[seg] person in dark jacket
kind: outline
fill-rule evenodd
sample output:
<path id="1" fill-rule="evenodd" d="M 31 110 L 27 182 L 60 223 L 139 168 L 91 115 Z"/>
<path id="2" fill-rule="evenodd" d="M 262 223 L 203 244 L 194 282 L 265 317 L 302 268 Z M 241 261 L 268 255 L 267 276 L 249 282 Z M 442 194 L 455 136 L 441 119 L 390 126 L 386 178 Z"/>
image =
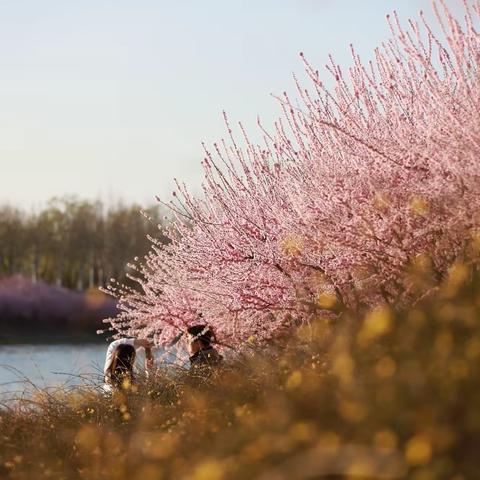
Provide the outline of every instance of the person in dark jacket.
<path id="1" fill-rule="evenodd" d="M 192 368 L 205 367 L 211 367 L 219 365 L 222 361 L 223 357 L 218 352 L 212 345 L 212 341 L 216 340 L 212 328 L 205 324 L 193 325 L 187 329 L 188 341 L 188 347 L 190 363 Z"/>

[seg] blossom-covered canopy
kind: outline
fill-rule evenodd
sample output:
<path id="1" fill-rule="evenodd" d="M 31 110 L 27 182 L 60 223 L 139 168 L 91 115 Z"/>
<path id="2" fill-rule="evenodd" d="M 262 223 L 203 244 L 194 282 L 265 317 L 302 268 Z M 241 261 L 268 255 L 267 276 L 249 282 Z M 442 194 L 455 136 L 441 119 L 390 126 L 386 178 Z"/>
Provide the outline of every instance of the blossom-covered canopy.
<path id="1" fill-rule="evenodd" d="M 203 197 L 195 198 L 181 182 L 169 205 L 175 216 L 167 232 L 172 241 L 167 247 L 152 239 L 152 251 L 134 266 L 141 292 L 112 284 L 108 291 L 119 297 L 120 315 L 108 321 L 119 334 L 154 337 L 158 344 L 168 345 L 187 325 L 198 323 L 198 314 L 215 329 L 218 338 L 237 346 L 248 339 L 267 339 L 290 326 L 308 322 L 325 311 L 366 306 L 391 301 L 411 302 L 426 292 L 405 274 L 413 270 L 421 276 L 441 277 L 477 236 L 480 226 L 480 41 L 474 25 L 479 21 L 480 3 L 465 9 L 465 19 L 454 19 L 443 3 L 435 12 L 444 36 L 438 39 L 422 15 L 405 30 L 394 15 L 388 18 L 393 37 L 374 52 L 374 61 L 363 63 L 352 47 L 353 65 L 345 72 L 331 60 L 327 68 L 334 81 L 333 91 L 326 89 L 318 72 L 304 59 L 312 87 L 307 91 L 297 82 L 299 102 L 285 94 L 279 98 L 284 114 L 270 131 L 261 125 L 263 144 L 252 144 L 240 125 L 241 143 L 237 141 L 226 118 L 229 139 L 215 144 L 212 152 L 205 151 Z"/>

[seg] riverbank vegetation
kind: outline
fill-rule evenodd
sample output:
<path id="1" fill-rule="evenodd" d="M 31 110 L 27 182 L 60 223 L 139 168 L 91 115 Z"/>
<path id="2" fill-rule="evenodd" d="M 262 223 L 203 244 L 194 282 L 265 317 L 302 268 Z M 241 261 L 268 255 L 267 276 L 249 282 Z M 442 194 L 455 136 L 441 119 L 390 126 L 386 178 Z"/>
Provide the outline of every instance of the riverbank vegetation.
<path id="1" fill-rule="evenodd" d="M 56 343 L 61 342 L 100 341 L 105 340 L 94 333 L 104 326 L 101 320 L 117 313 L 116 302 L 95 288 L 80 292 L 53 285 L 49 285 L 41 281 L 34 282 L 24 277 L 17 275 L 6 278 L 0 278 L 0 316 L 1 320 L 0 339 L 0 345 L 12 343 Z"/>
<path id="2" fill-rule="evenodd" d="M 0 466 L 2 479 L 130 479 L 155 480 L 163 478 L 206 480 L 234 479 L 389 478 L 466 480 L 479 477 L 478 453 L 480 446 L 480 287 L 479 274 L 474 269 L 458 263 L 451 268 L 447 279 L 435 287 L 435 294 L 410 309 L 377 308 L 358 318 L 348 312 L 341 323 L 319 316 L 310 325 L 287 331 L 267 348 L 258 346 L 252 337 L 243 353 L 229 356 L 224 366 L 206 380 L 179 369 L 162 370 L 150 383 L 139 383 L 109 399 L 102 395 L 95 383 L 71 390 L 39 391 L 32 397 L 0 409 Z"/>

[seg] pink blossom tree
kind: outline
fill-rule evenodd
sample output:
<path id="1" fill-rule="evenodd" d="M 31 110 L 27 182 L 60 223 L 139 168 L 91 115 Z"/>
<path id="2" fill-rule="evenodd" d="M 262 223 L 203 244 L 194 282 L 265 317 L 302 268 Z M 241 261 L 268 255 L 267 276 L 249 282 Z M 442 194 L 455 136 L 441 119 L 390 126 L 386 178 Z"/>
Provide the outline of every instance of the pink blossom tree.
<path id="1" fill-rule="evenodd" d="M 422 15 L 404 30 L 396 14 L 388 18 L 393 38 L 375 50 L 374 60 L 364 65 L 352 47 L 353 63 L 346 74 L 331 58 L 327 70 L 333 76 L 334 87 L 331 91 L 323 85 L 319 74 L 303 59 L 312 87 L 307 91 L 296 81 L 301 108 L 285 94 L 279 98 L 284 114 L 269 132 L 260 123 L 264 144 L 252 144 L 240 124 L 241 146 L 225 118 L 230 140 L 215 144 L 212 152 L 205 149 L 203 196 L 197 199 L 181 183 L 168 204 L 175 217 L 166 232 L 172 241 L 167 247 L 152 239 L 152 251 L 132 267 L 141 292 L 113 283 L 108 291 L 119 298 L 120 316 L 107 320 L 120 335 L 153 336 L 158 344 L 167 344 L 189 324 L 198 323 L 197 314 L 215 328 L 219 337 L 238 345 L 250 337 L 266 340 L 287 327 L 308 322 L 325 311 L 365 308 L 380 302 L 413 302 L 426 292 L 406 272 L 417 272 L 416 278 L 441 279 L 480 229 L 480 40 L 474 26 L 480 16 L 480 3 L 465 7 L 465 19 L 456 20 L 443 2 L 434 8 L 443 34 L 441 42 Z"/>

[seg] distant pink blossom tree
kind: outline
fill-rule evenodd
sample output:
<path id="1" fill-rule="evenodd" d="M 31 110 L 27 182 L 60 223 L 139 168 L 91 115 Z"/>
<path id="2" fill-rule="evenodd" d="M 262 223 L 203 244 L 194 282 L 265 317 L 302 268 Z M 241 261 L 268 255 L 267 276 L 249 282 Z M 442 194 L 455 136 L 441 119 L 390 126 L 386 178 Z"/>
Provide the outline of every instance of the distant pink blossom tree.
<path id="1" fill-rule="evenodd" d="M 308 92 L 296 81 L 301 108 L 285 94 L 279 98 L 284 114 L 270 133 L 259 124 L 265 141 L 260 145 L 251 144 L 241 125 L 242 146 L 237 142 L 225 116 L 230 141 L 222 141 L 205 154 L 203 196 L 197 199 L 180 182 L 170 205 L 175 217 L 166 232 L 173 241 L 167 247 L 152 239 L 152 250 L 145 259 L 133 265 L 141 293 L 113 283 L 109 291 L 119 298 L 120 315 L 108 321 L 121 335 L 154 336 L 158 344 L 168 344 L 185 326 L 198 322 L 199 311 L 220 337 L 237 346 L 252 336 L 262 341 L 289 327 L 307 322 L 326 311 L 367 307 L 380 302 L 413 302 L 425 292 L 405 272 L 441 279 L 480 229 L 480 38 L 473 25 L 480 17 L 480 3 L 465 7 L 465 19 L 457 22 L 443 2 L 434 9 L 445 39 L 442 44 L 422 15 L 405 30 L 400 24 L 396 14 L 387 18 L 394 37 L 375 51 L 374 61 L 363 64 L 352 47 L 353 64 L 346 75 L 331 59 L 327 69 L 333 77 L 335 88 L 329 91 L 307 61 L 303 60 L 313 87 Z"/>

